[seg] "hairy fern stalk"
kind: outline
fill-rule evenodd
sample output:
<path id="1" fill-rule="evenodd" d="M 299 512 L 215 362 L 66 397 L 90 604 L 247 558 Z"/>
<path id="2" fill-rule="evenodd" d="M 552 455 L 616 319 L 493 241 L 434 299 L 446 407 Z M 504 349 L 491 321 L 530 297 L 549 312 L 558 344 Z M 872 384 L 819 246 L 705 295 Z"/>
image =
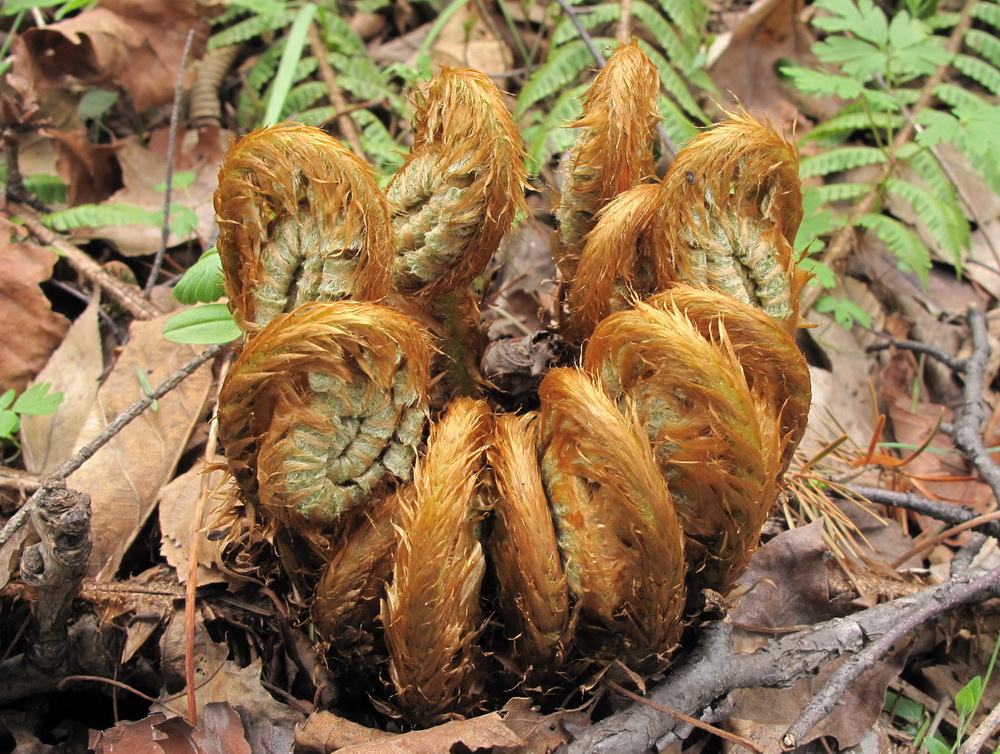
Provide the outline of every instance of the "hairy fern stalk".
<path id="1" fill-rule="evenodd" d="M 637 45 L 617 50 L 586 99 L 560 212 L 558 258 L 568 292 L 560 326 L 567 340 L 581 345 L 572 365 L 551 370 L 540 383 L 537 411 L 506 416 L 489 400 L 468 395 L 482 332 L 471 288 L 524 204 L 524 155 L 509 112 L 485 75 L 445 69 L 417 99 L 414 149 L 383 195 L 370 171 L 343 147 L 314 129 L 287 124 L 253 133 L 234 146 L 221 170 L 217 206 L 226 229 L 219 243 L 231 305 L 247 341 L 221 391 L 220 432 L 241 503 L 271 538 L 307 544 L 298 561 L 316 567 L 311 613 L 334 670 L 366 679 L 359 685 L 385 708 L 417 725 L 434 724 L 490 706 L 508 692 L 577 682 L 615 661 L 643 674 L 662 671 L 676 651 L 684 628 L 697 615 L 700 589 L 728 590 L 746 566 L 804 428 L 809 402 L 809 372 L 792 339 L 800 280 L 791 262 L 791 244 L 801 213 L 795 151 L 774 132 L 741 115 L 690 141 L 662 183 L 653 176 L 652 149 L 658 70 Z M 468 381 L 435 379 L 436 346 L 452 366 L 466 364 Z"/>

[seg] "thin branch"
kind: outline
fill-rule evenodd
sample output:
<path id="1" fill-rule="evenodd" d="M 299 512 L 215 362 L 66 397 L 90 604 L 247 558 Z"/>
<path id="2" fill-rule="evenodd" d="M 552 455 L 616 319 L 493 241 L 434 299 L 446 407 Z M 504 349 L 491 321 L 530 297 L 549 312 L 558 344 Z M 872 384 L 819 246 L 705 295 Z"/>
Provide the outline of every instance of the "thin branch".
<path id="1" fill-rule="evenodd" d="M 780 741 L 786 750 L 795 749 L 810 730 L 831 712 L 848 685 L 890 651 L 896 642 L 919 625 L 953 607 L 971 600 L 1000 581 L 1000 568 L 996 568 L 945 592 L 928 588 L 916 596 L 916 600 L 909 608 L 898 615 L 897 619 L 881 637 L 863 650 L 851 656 L 834 672 L 821 690 L 813 697 L 793 724 L 788 729 Z M 953 578 L 952 583 L 960 581 Z"/>
<path id="2" fill-rule="evenodd" d="M 1000 578 L 1000 568 L 983 576 L 963 574 L 914 594 L 873 607 L 851 616 L 826 621 L 806 630 L 776 638 L 752 654 L 736 654 L 731 646 L 732 624 L 728 619 L 714 621 L 703 627 L 698 645 L 677 662 L 665 680 L 650 692 L 649 700 L 692 716 L 737 688 L 784 687 L 814 672 L 824 664 L 844 654 L 859 652 L 867 639 L 878 639 L 919 614 L 926 619 L 956 605 L 973 600 Z M 610 754 L 626 751 L 646 751 L 654 747 L 657 740 L 676 728 L 677 720 L 645 705 L 633 704 L 620 712 L 580 732 L 577 740 L 559 750 L 571 754 Z"/>
<path id="3" fill-rule="evenodd" d="M 141 291 L 108 273 L 97 261 L 60 235 L 48 229 L 40 219 L 39 213 L 27 205 L 15 202 L 8 202 L 7 207 L 8 214 L 17 216 L 29 232 L 43 245 L 54 247 L 70 264 L 77 272 L 98 287 L 112 300 L 121 306 L 135 319 L 144 320 L 155 318 L 162 313 L 141 295 Z"/>
<path id="4" fill-rule="evenodd" d="M 960 416 L 954 423 L 952 430 L 952 438 L 956 446 L 976 469 L 982 478 L 990 487 L 996 499 L 1000 502 L 1000 467 L 991 458 L 982 440 L 982 427 L 986 420 L 986 413 L 982 399 L 986 371 L 991 353 L 985 313 L 976 309 L 970 309 L 968 315 L 972 339 L 972 353 L 966 361 L 964 392 L 964 403 Z"/>
<path id="5" fill-rule="evenodd" d="M 966 368 L 966 361 L 953 356 L 934 346 L 916 341 L 902 340 L 896 339 L 881 333 L 875 333 L 888 339 L 886 342 L 872 345 L 866 348 L 866 353 L 874 353 L 895 347 L 913 352 L 925 354 L 957 372 L 964 373 Z"/>
<path id="6" fill-rule="evenodd" d="M 937 501 L 909 492 L 900 492 L 859 485 L 844 485 L 842 490 L 831 486 L 828 493 L 851 500 L 854 495 L 874 503 L 905 509 L 922 515 L 926 515 L 949 524 L 956 525 L 963 524 L 974 519 L 976 515 L 964 507 L 950 503 Z M 994 537 L 1000 538 L 1000 522 L 991 522 L 977 526 L 977 530 Z"/>
<path id="7" fill-rule="evenodd" d="M 1000 704 L 997 704 L 961 747 L 958 754 L 978 754 L 987 741 L 1000 726 Z"/>
<path id="8" fill-rule="evenodd" d="M 311 50 L 317 62 L 317 69 L 320 76 L 327 88 L 327 94 L 331 103 L 338 112 L 335 120 L 339 133 L 350 145 L 355 154 L 367 160 L 360 138 L 360 132 L 356 124 L 346 113 L 348 109 L 348 104 L 336 80 L 335 72 L 327 59 L 325 44 L 317 24 L 313 22 L 310 26 L 308 31 Z"/>
<path id="9" fill-rule="evenodd" d="M 158 278 L 166 251 L 170 233 L 170 219 L 172 196 L 172 184 L 175 164 L 176 141 L 185 70 L 194 34 L 193 27 L 187 35 L 180 62 L 176 81 L 169 125 L 169 140 L 166 159 L 166 181 L 163 205 L 163 220 L 161 230 L 161 243 L 154 258 L 144 293 L 145 297 L 149 299 Z"/>
<path id="10" fill-rule="evenodd" d="M 42 498 L 46 496 L 50 490 L 59 488 L 63 482 L 127 425 L 141 414 L 154 402 L 163 397 L 193 373 L 203 364 L 215 357 L 225 347 L 221 345 L 213 345 L 175 371 L 153 390 L 136 401 L 117 417 L 99 434 L 44 480 L 41 487 L 15 512 L 0 531 L 0 547 L 10 540 L 17 531 L 27 520 Z"/>

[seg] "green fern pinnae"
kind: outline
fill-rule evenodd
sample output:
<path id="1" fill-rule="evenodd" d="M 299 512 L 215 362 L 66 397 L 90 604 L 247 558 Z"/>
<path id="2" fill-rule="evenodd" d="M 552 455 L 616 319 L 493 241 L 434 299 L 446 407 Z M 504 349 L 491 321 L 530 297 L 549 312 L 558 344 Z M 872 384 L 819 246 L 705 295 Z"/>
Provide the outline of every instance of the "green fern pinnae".
<path id="1" fill-rule="evenodd" d="M 972 17 L 989 25 L 1000 31 L 1000 5 L 992 2 L 981 2 L 974 6 L 971 13 Z"/>
<path id="2" fill-rule="evenodd" d="M 541 166 L 547 163 L 552 156 L 570 148 L 575 140 L 575 130 L 563 126 L 580 118 L 582 98 L 590 84 L 584 84 L 566 90 L 545 115 L 539 123 L 523 130 L 527 154 L 534 164 L 529 166 L 529 173 L 537 173 Z"/>
<path id="3" fill-rule="evenodd" d="M 147 225 L 156 227 L 162 224 L 159 213 L 122 203 L 113 203 L 109 204 L 85 204 L 45 215 L 42 220 L 47 226 L 57 231 L 64 232 L 75 228 L 86 227 L 93 228 L 107 226 Z"/>
<path id="4" fill-rule="evenodd" d="M 408 122 L 412 116 L 412 112 L 406 100 L 396 87 L 389 84 L 385 73 L 379 69 L 373 61 L 365 55 L 346 55 L 338 53 L 331 53 L 328 58 L 334 69 L 338 72 L 337 83 L 345 90 L 362 101 L 384 99 L 388 107 L 398 116 Z"/>
<path id="5" fill-rule="evenodd" d="M 961 19 L 961 14 L 956 12 L 939 12 L 923 20 L 927 27 L 931 32 L 935 32 L 949 30 L 955 27 Z"/>
<path id="6" fill-rule="evenodd" d="M 930 253 L 917 234 L 898 221 L 885 215 L 867 214 L 858 219 L 857 225 L 872 230 L 880 240 L 884 242 L 902 266 L 916 273 L 922 285 L 926 286 L 931 263 Z"/>
<path id="7" fill-rule="evenodd" d="M 237 44 L 259 37 L 269 32 L 287 27 L 292 23 L 298 11 L 295 7 L 271 14 L 254 15 L 238 23 L 211 36 L 207 45 L 210 50 Z"/>
<path id="8" fill-rule="evenodd" d="M 707 19 L 707 5 L 699 0 L 658 0 L 663 10 L 673 21 L 682 34 L 687 32 L 690 38 L 698 39 Z"/>
<path id="9" fill-rule="evenodd" d="M 702 123 L 707 124 L 711 122 L 692 95 L 687 85 L 663 54 L 644 40 L 639 39 L 638 43 L 640 48 L 650 58 L 657 70 L 662 87 L 676 99 L 677 103 L 690 115 Z"/>
<path id="10" fill-rule="evenodd" d="M 296 120 L 301 120 L 300 114 L 312 106 L 327 94 L 327 87 L 323 82 L 315 81 L 307 81 L 292 88 L 285 100 L 283 115 L 289 119 Z"/>
<path id="11" fill-rule="evenodd" d="M 959 207 L 953 202 L 944 202 L 925 189 L 897 178 L 890 178 L 885 185 L 888 192 L 909 204 L 931 232 L 943 251 L 951 257 L 956 267 L 960 269 L 964 254 L 970 243 L 970 234 L 968 224 Z"/>
<path id="12" fill-rule="evenodd" d="M 667 54 L 670 60 L 674 62 L 683 72 L 694 68 L 694 59 L 697 49 L 690 44 L 690 39 L 684 40 L 677 33 L 669 20 L 665 18 L 652 6 L 640 0 L 634 0 L 632 7 L 633 16 L 644 24 Z"/>
<path id="13" fill-rule="evenodd" d="M 337 51 L 347 54 L 365 54 L 365 47 L 363 41 L 340 14 L 321 10 L 319 18 L 324 37 L 324 41 L 328 49 Z"/>
<path id="14" fill-rule="evenodd" d="M 882 150 L 872 147 L 843 147 L 831 150 L 802 159 L 800 163 L 800 177 L 805 178 L 829 175 L 867 165 L 887 163 L 887 157 Z"/>
<path id="15" fill-rule="evenodd" d="M 965 44 L 995 66 L 1000 67 L 1000 41 L 994 36 L 977 29 L 972 29 L 966 33 L 964 40 Z"/>
<path id="16" fill-rule="evenodd" d="M 395 140 L 381 120 L 369 110 L 358 110 L 349 115 L 361 127 L 361 141 L 366 153 L 376 168 L 376 177 L 383 189 L 388 181 L 399 169 L 402 165 L 404 160 L 402 146 Z"/>
<path id="17" fill-rule="evenodd" d="M 679 149 L 698 133 L 698 129 L 673 101 L 661 94 L 657 98 L 658 109 L 662 119 L 662 124 L 664 129 L 677 148 Z"/>
<path id="18" fill-rule="evenodd" d="M 995 95 L 1000 95 L 1000 71 L 993 65 L 976 57 L 967 55 L 957 55 L 953 61 L 953 66 L 962 73 L 971 78 Z"/>
<path id="19" fill-rule="evenodd" d="M 914 170 L 929 190 L 940 200 L 953 203 L 957 202 L 957 193 L 953 182 L 932 152 L 927 149 L 920 149 L 907 159 L 907 165 Z"/>
<path id="20" fill-rule="evenodd" d="M 860 199 L 871 191 L 871 185 L 866 183 L 840 182 L 834 182 L 821 186 L 809 188 L 819 199 L 819 205 L 840 201 Z"/>
<path id="21" fill-rule="evenodd" d="M 981 108 L 985 108 L 988 104 L 986 100 L 979 96 L 957 85 L 949 83 L 943 83 L 934 88 L 934 95 L 947 104 L 952 108 L 958 110 L 976 110 Z"/>
<path id="22" fill-rule="evenodd" d="M 284 40 L 279 40 L 266 50 L 252 67 L 247 75 L 247 87 L 258 94 L 262 93 L 270 80 L 274 78 L 284 46 Z"/>
<path id="23" fill-rule="evenodd" d="M 519 117 L 532 105 L 541 100 L 559 92 L 568 86 L 594 62 L 589 50 L 583 40 L 574 40 L 551 52 L 545 63 L 532 74 L 519 95 L 514 116 Z M 612 40 L 600 39 L 595 41 L 599 48 L 612 44 Z"/>
<path id="24" fill-rule="evenodd" d="M 870 112 L 845 110 L 829 120 L 817 126 L 806 135 L 805 140 L 817 141 L 832 138 L 841 138 L 857 131 L 864 131 L 874 128 L 885 130 L 895 130 L 901 128 L 905 122 L 905 118 L 902 114 L 876 111 Z"/>
<path id="25" fill-rule="evenodd" d="M 618 20 L 621 14 L 620 4 L 601 4 L 587 7 L 577 14 L 577 19 L 583 28 L 590 30 L 600 24 L 606 24 Z M 558 22 L 552 34 L 550 45 L 554 48 L 563 45 L 579 36 L 572 19 L 566 17 Z"/>

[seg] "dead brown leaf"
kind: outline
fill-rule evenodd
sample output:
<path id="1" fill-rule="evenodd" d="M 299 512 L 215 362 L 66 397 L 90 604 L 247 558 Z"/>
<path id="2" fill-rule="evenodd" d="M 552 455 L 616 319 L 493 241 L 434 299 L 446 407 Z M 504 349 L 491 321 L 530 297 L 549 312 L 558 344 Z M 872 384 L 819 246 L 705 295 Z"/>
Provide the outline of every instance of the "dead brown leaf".
<path id="1" fill-rule="evenodd" d="M 782 735 L 798 716 L 804 706 L 842 663 L 842 659 L 827 664 L 816 677 L 803 679 L 788 689 L 755 688 L 733 691 L 735 710 L 722 727 L 758 744 L 766 754 L 779 754 L 785 750 L 781 746 Z M 903 650 L 882 661 L 861 675 L 849 686 L 829 716 L 822 721 L 801 741 L 803 745 L 826 736 L 835 738 L 841 752 L 858 744 L 878 720 L 884 702 L 887 686 L 901 671 L 907 650 Z"/>
<path id="2" fill-rule="evenodd" d="M 205 247 L 216 223 L 213 196 L 218 184 L 218 166 L 230 140 L 229 133 L 216 128 L 207 128 L 194 131 L 181 132 L 178 136 L 178 148 L 174 156 L 174 175 L 183 171 L 195 172 L 196 178 L 189 186 L 172 191 L 172 216 L 181 207 L 193 209 L 198 217 L 197 237 Z M 162 211 L 164 199 L 163 185 L 166 177 L 169 134 L 167 129 L 159 129 L 152 134 L 147 145 L 141 144 L 138 136 L 130 136 L 117 143 L 118 157 L 122 170 L 123 188 L 110 197 L 109 201 L 126 204 L 152 211 Z M 94 228 L 83 235 L 88 237 L 109 239 L 114 242 L 121 253 L 127 256 L 154 254 L 161 243 L 161 228 L 154 226 L 138 226 Z M 168 246 L 180 244 L 184 239 L 171 235 Z"/>
<path id="3" fill-rule="evenodd" d="M 227 581 L 219 566 L 225 543 L 221 541 L 209 541 L 206 536 L 208 529 L 216 517 L 216 509 L 227 493 L 218 491 L 224 480 L 225 474 L 219 469 L 208 472 L 202 463 L 176 478 L 162 489 L 159 499 L 159 517 L 162 536 L 161 553 L 170 565 L 176 569 L 179 583 L 186 583 L 189 573 L 189 554 L 191 545 L 195 538 L 199 542 L 197 580 L 198 586 Z M 199 500 L 203 494 L 206 498 L 201 521 L 194 520 Z"/>
<path id="4" fill-rule="evenodd" d="M 209 22 L 202 5 L 195 0 L 168 2 L 164 0 L 112 0 L 69 19 L 41 28 L 28 29 L 21 37 L 24 44 L 15 49 L 15 65 L 29 68 L 33 90 L 42 99 L 55 88 L 98 87 L 125 90 L 138 113 L 171 102 L 188 29 L 195 29 L 192 60 L 199 58 L 210 29 Z M 192 79 L 195 71 L 191 67 L 187 76 Z"/>
<path id="5" fill-rule="evenodd" d="M 804 0 L 758 0 L 748 8 L 741 10 L 742 16 L 727 23 L 728 30 L 717 36 L 708 53 L 708 71 L 720 90 L 736 101 L 751 104 L 753 111 L 763 113 L 775 126 L 796 121 L 798 110 L 777 78 L 776 65 L 781 58 L 797 59 L 808 52 L 812 38 L 809 31 L 799 18 Z"/>
<path id="6" fill-rule="evenodd" d="M 70 323 L 65 317 L 52 311 L 50 303 L 38 285 L 49 279 L 57 256 L 54 252 L 29 241 L 23 240 L 22 231 L 5 217 L 0 217 L 0 269 L 4 270 L 0 278 L 0 320 L 3 324 L 0 334 L 0 392 L 11 388 L 20 393 L 45 364 L 66 333 Z"/>
<path id="7" fill-rule="evenodd" d="M 84 311 L 70 327 L 61 345 L 55 350 L 34 382 L 50 382 L 53 390 L 63 392 L 63 400 L 55 413 L 41 416 L 26 415 L 21 418 L 21 440 L 26 469 L 43 477 L 49 475 L 71 457 L 76 447 L 76 442 L 97 395 L 98 382 L 103 370 L 103 355 L 98 323 L 99 298 L 95 297 Z"/>
<path id="8" fill-rule="evenodd" d="M 57 172 L 67 185 L 67 205 L 72 206 L 87 203 L 101 203 L 122 187 L 122 171 L 117 158 L 117 147 L 113 145 L 92 143 L 86 131 L 81 129 L 52 134 L 53 143 L 57 156 Z"/>
<path id="9" fill-rule="evenodd" d="M 466 750 L 486 749 L 499 754 L 547 754 L 568 741 L 560 726 L 563 720 L 571 719 L 577 724 L 586 724 L 586 717 L 583 713 L 565 712 L 543 715 L 537 712 L 527 698 L 514 698 L 501 710 L 464 720 L 453 721 L 429 729 L 413 731 L 403 734 L 393 734 L 359 725 L 328 712 L 320 711 L 310 716 L 296 734 L 297 750 L 324 754 L 335 751 L 344 754 L 433 754 L 452 751 L 458 744 Z"/>
<path id="10" fill-rule="evenodd" d="M 200 418 L 212 383 L 211 366 L 204 366 L 158 402 L 158 411 L 148 410 L 126 427 L 67 481 L 70 486 L 91 495 L 93 510 L 93 549 L 89 572 L 100 580 L 112 579 L 123 555 L 150 514 L 162 487 L 170 478 L 192 430 Z M 151 386 L 157 385 L 196 354 L 196 348 L 171 343 L 163 338 L 162 329 L 166 316 L 131 324 L 129 343 L 123 348 L 111 373 L 100 389 L 94 408 L 80 438 L 87 442 L 145 392 L 136 370 L 141 371 Z"/>

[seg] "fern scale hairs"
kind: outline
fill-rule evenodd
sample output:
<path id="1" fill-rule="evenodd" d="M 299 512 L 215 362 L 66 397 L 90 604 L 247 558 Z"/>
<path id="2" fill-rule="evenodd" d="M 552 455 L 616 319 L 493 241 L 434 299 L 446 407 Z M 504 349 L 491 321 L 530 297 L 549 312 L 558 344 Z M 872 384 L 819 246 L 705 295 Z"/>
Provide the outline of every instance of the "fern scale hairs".
<path id="1" fill-rule="evenodd" d="M 396 703 L 409 719 L 427 726 L 472 709 L 479 700 L 483 678 L 476 647 L 481 624 L 479 600 L 486 563 L 477 525 L 484 512 L 480 482 L 490 431 L 490 416 L 486 402 L 462 397 L 453 402 L 431 432 L 426 451 L 415 468 L 413 483 L 400 491 L 396 528 L 397 550 L 393 577 L 381 609 L 390 656 L 389 673 L 396 691 Z"/>
<path id="2" fill-rule="evenodd" d="M 362 302 L 309 303 L 276 318 L 247 344 L 227 377 L 220 394 L 219 425 L 230 468 L 249 507 L 269 521 L 289 523 L 306 532 L 334 523 L 346 510 L 362 502 L 389 479 L 408 480 L 426 420 L 430 343 L 428 334 L 412 320 L 386 306 Z"/>
<path id="3" fill-rule="evenodd" d="M 504 415 L 496 418 L 493 441 L 488 450 L 488 462 L 493 472 L 494 506 L 496 521 L 490 540 L 490 551 L 500 587 L 500 603 L 508 636 L 514 637 L 515 655 L 522 669 L 543 673 L 559 668 L 567 655 L 573 631 L 566 580 L 557 543 L 555 530 L 539 467 L 537 452 L 537 415 Z"/>
<path id="4" fill-rule="evenodd" d="M 598 325 L 585 351 L 585 369 L 597 378 L 608 396 L 621 407 L 633 405 L 654 449 L 657 462 L 669 487 L 687 538 L 689 570 L 696 575 L 696 583 L 725 593 L 746 567 L 765 520 L 777 497 L 779 471 L 783 462 L 779 427 L 750 389 L 733 348 L 723 332 L 717 341 L 706 340 L 686 315 L 674 307 L 658 309 L 637 302 L 635 309 L 612 314 Z"/>
<path id="5" fill-rule="evenodd" d="M 678 154 L 663 182 L 662 218 L 667 244 L 676 258 L 678 279 L 689 284 L 706 286 L 761 308 L 791 331 L 799 325 L 799 292 L 805 276 L 796 266 L 792 245 L 803 213 L 797 154 L 793 146 L 770 128 L 741 113 L 693 138 Z"/>
<path id="6" fill-rule="evenodd" d="M 627 406 L 623 412 L 589 376 L 577 369 L 561 368 L 549 372 L 538 389 L 542 405 L 540 434 L 542 476 L 554 515 L 570 593 L 581 603 L 585 620 L 611 634 L 611 642 L 599 640 L 589 649 L 604 657 L 620 654 L 640 673 L 659 669 L 679 638 L 685 598 L 683 537 L 670 494 L 654 458 L 649 441 L 636 413 Z"/>
<path id="7" fill-rule="evenodd" d="M 221 166 L 215 202 L 220 228 L 218 246 L 224 273 L 226 291 L 236 322 L 249 337 L 277 316 L 310 301 L 334 301 L 344 298 L 377 301 L 389 294 L 392 247 L 392 230 L 386 201 L 368 165 L 323 131 L 299 124 L 286 123 L 252 132 L 231 146 Z"/>
<path id="8" fill-rule="evenodd" d="M 470 70 L 445 68 L 424 90 L 414 116 L 414 148 L 386 190 L 394 218 L 396 253 L 393 275 L 394 285 L 400 292 L 430 296 L 463 288 L 482 272 L 512 224 L 516 214 L 525 208 L 526 169 L 520 135 L 498 89 L 486 75 Z"/>
<path id="9" fill-rule="evenodd" d="M 617 48 L 591 85 L 584 103 L 582 117 L 572 125 L 581 130 L 570 155 L 566 178 L 556 215 L 559 225 L 553 255 L 565 281 L 574 279 L 586 236 L 594 226 L 597 213 L 616 196 L 655 174 L 652 145 L 658 114 L 656 104 L 659 81 L 655 66 L 635 42 Z"/>

